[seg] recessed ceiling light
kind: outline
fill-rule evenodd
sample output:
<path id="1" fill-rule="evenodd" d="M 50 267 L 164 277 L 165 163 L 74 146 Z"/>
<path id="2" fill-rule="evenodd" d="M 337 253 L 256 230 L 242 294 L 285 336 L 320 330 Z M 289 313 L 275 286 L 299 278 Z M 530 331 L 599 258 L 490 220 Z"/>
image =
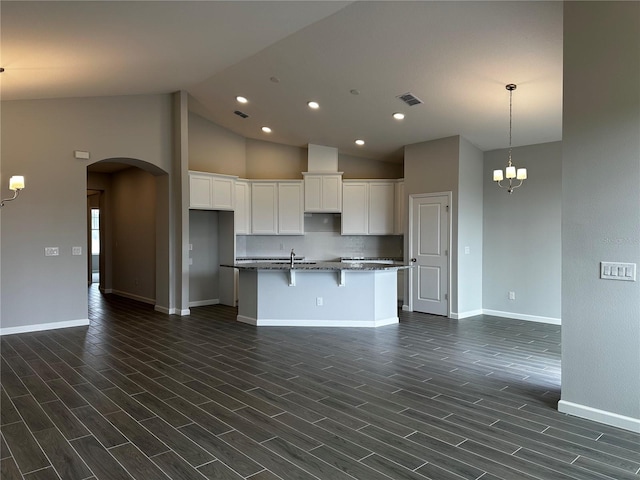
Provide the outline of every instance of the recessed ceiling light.
<path id="1" fill-rule="evenodd" d="M 271 76 L 273 77 L 270 77 L 270 81 L 274 83 L 279 83 L 280 81 L 281 80 L 277 77 L 275 76 Z"/>
<path id="2" fill-rule="evenodd" d="M 318 109 L 320 104 L 314 101 L 310 101 L 306 104 L 312 109 Z"/>
<path id="3" fill-rule="evenodd" d="M 365 141 L 361 139 L 357 139 L 356 141 L 355 139 L 355 144 L 361 146 L 363 146 L 365 143 Z"/>
<path id="4" fill-rule="evenodd" d="M 393 118 L 397 120 L 401 120 L 405 118 L 405 116 L 404 114 L 400 112 L 397 112 L 393 114 Z"/>
<path id="5" fill-rule="evenodd" d="M 248 99 L 245 97 L 241 96 L 237 96 L 236 99 L 239 103 L 244 103 L 242 104 L 248 103 Z"/>
<path id="6" fill-rule="evenodd" d="M 350 92 L 353 95 L 358 95 L 360 94 L 359 90 L 355 89 L 351 89 Z"/>
<path id="7" fill-rule="evenodd" d="M 270 133 L 272 132 L 271 128 L 267 127 L 268 126 L 264 126 L 260 129 L 265 133 Z"/>

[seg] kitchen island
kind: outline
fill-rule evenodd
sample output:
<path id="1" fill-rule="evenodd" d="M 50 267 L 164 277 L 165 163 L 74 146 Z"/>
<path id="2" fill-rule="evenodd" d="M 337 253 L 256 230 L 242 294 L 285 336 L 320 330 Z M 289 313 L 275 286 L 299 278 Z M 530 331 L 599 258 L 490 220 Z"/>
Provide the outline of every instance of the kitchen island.
<path id="1" fill-rule="evenodd" d="M 257 326 L 310 326 L 375 327 L 398 323 L 397 306 L 397 270 L 411 267 L 400 264 L 384 264 L 361 262 L 295 262 L 292 267 L 290 262 L 271 262 L 238 263 L 230 265 L 239 270 L 239 295 L 237 320 Z"/>

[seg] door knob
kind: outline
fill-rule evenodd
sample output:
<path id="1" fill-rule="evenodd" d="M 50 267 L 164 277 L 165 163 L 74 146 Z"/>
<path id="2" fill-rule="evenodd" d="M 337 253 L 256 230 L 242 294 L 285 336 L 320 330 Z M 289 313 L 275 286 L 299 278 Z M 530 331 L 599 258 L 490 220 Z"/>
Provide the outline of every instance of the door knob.
<path id="1" fill-rule="evenodd" d="M 411 260 L 410 261 L 415 263 L 417 260 L 416 258 L 411 258 Z"/>

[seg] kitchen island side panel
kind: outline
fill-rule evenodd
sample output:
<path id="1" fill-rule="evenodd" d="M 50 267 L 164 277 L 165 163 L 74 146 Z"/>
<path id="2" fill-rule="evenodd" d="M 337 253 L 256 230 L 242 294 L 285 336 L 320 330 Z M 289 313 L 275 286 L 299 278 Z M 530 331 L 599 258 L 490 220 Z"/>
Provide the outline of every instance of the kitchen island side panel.
<path id="1" fill-rule="evenodd" d="M 345 271 L 342 279 L 345 283 L 341 285 L 341 271 L 295 271 L 294 285 L 290 285 L 289 271 L 284 270 L 240 270 L 240 299 L 238 307 L 238 320 L 257 325 L 342 326 L 355 326 L 374 327 L 398 322 L 397 311 L 396 271 Z M 251 302 L 250 296 L 255 298 L 256 302 Z"/>
<path id="2" fill-rule="evenodd" d="M 258 271 L 254 270 L 248 270 L 246 271 L 240 271 L 239 277 L 238 296 L 238 314 L 250 318 L 257 318 L 258 312 L 257 306 L 259 301 L 258 280 Z"/>

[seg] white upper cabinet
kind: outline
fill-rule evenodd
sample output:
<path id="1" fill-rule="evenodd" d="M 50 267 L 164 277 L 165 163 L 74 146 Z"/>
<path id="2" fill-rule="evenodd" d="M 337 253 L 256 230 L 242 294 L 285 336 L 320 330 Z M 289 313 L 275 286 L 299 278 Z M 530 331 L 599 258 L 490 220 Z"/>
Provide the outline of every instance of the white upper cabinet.
<path id="1" fill-rule="evenodd" d="M 343 181 L 343 188 L 342 226 L 342 235 L 361 235 L 368 234 L 368 217 L 369 213 L 368 190 L 368 183 L 357 181 Z"/>
<path id="2" fill-rule="evenodd" d="M 340 213 L 342 210 L 342 173 L 317 173 L 303 172 L 304 180 L 304 212 L 317 212 Z"/>
<path id="3" fill-rule="evenodd" d="M 251 235 L 304 235 L 303 184 L 299 179 L 290 181 L 251 181 Z"/>
<path id="4" fill-rule="evenodd" d="M 394 233 L 395 182 L 391 181 L 386 181 L 382 182 L 369 182 L 369 234 L 376 235 L 388 235 Z"/>
<path id="5" fill-rule="evenodd" d="M 251 182 L 251 233 L 257 235 L 276 235 L 278 232 L 278 191 L 277 182 Z"/>
<path id="6" fill-rule="evenodd" d="M 251 210 L 251 195 L 250 182 L 243 180 L 237 180 L 235 184 L 236 193 L 235 194 L 235 233 L 241 235 L 247 235 L 251 233 L 251 218 L 250 214 Z"/>
<path id="7" fill-rule="evenodd" d="M 304 213 L 303 204 L 304 200 L 303 189 L 303 181 L 293 181 L 291 182 L 278 182 L 278 234 L 283 235 L 300 235 L 304 234 Z"/>
<path id="8" fill-rule="evenodd" d="M 233 176 L 190 171 L 189 174 L 190 196 L 190 209 L 219 210 L 234 210 L 235 206 L 235 182 L 237 177 Z"/>
<path id="9" fill-rule="evenodd" d="M 395 180 L 374 180 L 358 181 L 344 180 L 343 188 L 342 235 L 389 235 L 394 233 L 395 201 Z"/>

